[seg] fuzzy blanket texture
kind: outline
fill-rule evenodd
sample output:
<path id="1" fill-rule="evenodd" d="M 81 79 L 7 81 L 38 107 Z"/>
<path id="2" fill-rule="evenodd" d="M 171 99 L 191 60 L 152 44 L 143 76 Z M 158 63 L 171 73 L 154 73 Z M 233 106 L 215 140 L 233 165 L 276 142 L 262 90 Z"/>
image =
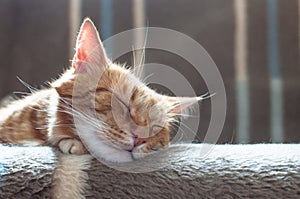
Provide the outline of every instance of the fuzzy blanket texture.
<path id="1" fill-rule="evenodd" d="M 247 145 L 215 145 L 208 154 L 202 157 L 200 152 L 206 144 L 180 144 L 175 145 L 151 158 L 147 158 L 143 163 L 139 162 L 107 165 L 89 155 L 63 155 L 49 147 L 34 147 L 0 146 L 0 198 L 102 198 L 300 198 L 300 144 L 269 144 Z M 124 172 L 125 169 L 132 172 Z"/>

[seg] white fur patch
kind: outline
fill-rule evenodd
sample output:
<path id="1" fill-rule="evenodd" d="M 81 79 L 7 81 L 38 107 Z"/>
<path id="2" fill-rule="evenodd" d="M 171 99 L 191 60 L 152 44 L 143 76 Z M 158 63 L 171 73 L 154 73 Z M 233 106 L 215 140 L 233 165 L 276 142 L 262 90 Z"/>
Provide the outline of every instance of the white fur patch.
<path id="1" fill-rule="evenodd" d="M 87 148 L 92 155 L 97 158 L 104 159 L 105 161 L 114 162 L 128 162 L 133 161 L 133 159 L 131 153 L 127 151 L 115 148 L 115 147 L 110 146 L 107 144 L 98 139 L 89 139 L 88 141 L 88 145 L 86 145 Z"/>
<path id="2" fill-rule="evenodd" d="M 101 141 L 101 137 L 97 136 L 97 130 L 92 126 L 86 123 L 86 121 L 79 118 L 79 119 L 76 120 L 77 125 L 76 128 L 77 133 L 80 137 L 86 148 L 95 158 L 100 159 L 111 162 L 127 162 L 134 161 L 130 152 L 125 150 L 119 149 L 102 140 Z"/>

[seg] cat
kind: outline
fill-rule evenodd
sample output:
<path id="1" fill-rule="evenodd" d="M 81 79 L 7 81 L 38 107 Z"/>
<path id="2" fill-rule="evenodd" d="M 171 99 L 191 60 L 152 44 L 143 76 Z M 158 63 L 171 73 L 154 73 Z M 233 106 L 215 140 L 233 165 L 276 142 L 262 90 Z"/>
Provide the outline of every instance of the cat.
<path id="1" fill-rule="evenodd" d="M 84 154 L 89 152 L 82 142 L 74 122 L 75 117 L 85 121 L 87 131 L 93 127 L 97 137 L 100 150 L 104 160 L 116 162 L 125 162 L 140 159 L 150 154 L 155 149 L 168 147 L 170 142 L 170 132 L 173 123 L 182 112 L 204 97 L 173 97 L 160 94 L 149 88 L 135 75 L 133 71 L 111 61 L 106 54 L 96 28 L 90 19 L 86 18 L 82 24 L 76 42 L 76 51 L 70 67 L 56 80 L 50 83 L 50 87 L 36 91 L 27 96 L 12 102 L 0 110 L 0 143 L 11 143 L 25 145 L 43 145 L 57 147 L 64 154 Z M 82 111 L 95 109 L 95 117 L 88 118 Z M 93 86 L 89 83 L 91 79 L 97 79 L 97 84 Z M 75 84 L 79 84 L 79 89 L 74 93 Z M 77 106 L 81 107 L 80 111 L 73 108 Z"/>

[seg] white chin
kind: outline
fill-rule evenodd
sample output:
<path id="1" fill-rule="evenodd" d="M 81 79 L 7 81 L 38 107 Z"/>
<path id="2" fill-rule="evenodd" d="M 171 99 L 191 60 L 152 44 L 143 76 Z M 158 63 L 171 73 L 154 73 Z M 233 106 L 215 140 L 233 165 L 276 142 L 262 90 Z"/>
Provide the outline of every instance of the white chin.
<path id="1" fill-rule="evenodd" d="M 104 159 L 107 161 L 114 162 L 122 163 L 123 162 L 129 162 L 133 161 L 133 158 L 131 152 L 123 150 L 115 149 L 115 151 L 111 151 L 112 153 L 105 154 L 103 158 Z"/>
<path id="2" fill-rule="evenodd" d="M 84 133 L 79 134 L 81 139 L 88 151 L 96 158 L 101 161 L 101 159 L 106 161 L 113 162 L 128 162 L 133 161 L 133 158 L 131 152 L 121 149 L 116 148 L 106 142 L 102 141 L 97 135 L 97 133 L 94 133 L 93 129 L 87 128 L 89 130 L 83 129 L 79 129 L 84 127 L 84 125 L 80 126 L 77 127 L 79 128 L 78 132 L 86 132 Z"/>
<path id="3" fill-rule="evenodd" d="M 133 161 L 133 158 L 131 152 L 121 149 L 119 149 L 109 145 L 98 139 L 94 140 L 90 140 L 89 138 L 89 142 L 85 142 L 85 145 L 89 152 L 96 158 L 100 160 L 101 159 L 111 162 L 120 162 L 118 163 L 124 162 L 128 162 Z"/>

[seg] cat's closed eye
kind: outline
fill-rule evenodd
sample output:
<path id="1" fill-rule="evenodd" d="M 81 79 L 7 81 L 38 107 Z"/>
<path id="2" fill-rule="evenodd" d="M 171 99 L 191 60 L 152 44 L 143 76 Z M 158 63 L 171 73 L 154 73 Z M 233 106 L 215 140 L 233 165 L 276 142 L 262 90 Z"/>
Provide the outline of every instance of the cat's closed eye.
<path id="1" fill-rule="evenodd" d="M 152 152 L 153 148 L 166 148 L 170 142 L 170 131 L 174 121 L 178 121 L 176 116 L 180 115 L 182 110 L 203 99 L 202 97 L 171 97 L 159 94 L 143 83 L 137 75 L 123 66 L 112 62 L 107 56 L 95 27 L 90 19 L 85 19 L 81 27 L 76 43 L 76 51 L 70 67 L 62 76 L 50 84 L 51 88 L 38 91 L 22 99 L 7 107 L 1 115 L 6 115 L 0 121 L 0 142 L 25 143 L 32 141 L 41 145 L 46 144 L 57 147 L 64 153 L 80 154 L 87 153 L 84 141 L 80 137 L 88 132 L 96 134 L 99 142 L 104 143 L 96 150 L 101 152 L 101 158 L 112 161 L 129 161 L 141 158 Z M 75 118 L 85 125 L 77 125 L 83 129 L 74 128 L 76 124 Z M 14 135 L 8 130 L 14 128 Z M 27 124 L 25 131 L 22 122 Z M 95 146 L 97 140 L 91 140 Z M 76 106 L 80 106 L 80 110 L 76 110 Z M 90 80 L 96 80 L 96 85 Z M 31 120 L 34 115 L 35 121 Z M 74 86 L 79 88 L 74 90 Z M 40 114 L 45 112 L 48 114 Z"/>
<path id="2" fill-rule="evenodd" d="M 149 136 L 152 136 L 160 132 L 163 128 L 162 126 L 158 125 L 152 125 L 151 129 L 150 133 L 151 131 L 151 135 Z"/>

